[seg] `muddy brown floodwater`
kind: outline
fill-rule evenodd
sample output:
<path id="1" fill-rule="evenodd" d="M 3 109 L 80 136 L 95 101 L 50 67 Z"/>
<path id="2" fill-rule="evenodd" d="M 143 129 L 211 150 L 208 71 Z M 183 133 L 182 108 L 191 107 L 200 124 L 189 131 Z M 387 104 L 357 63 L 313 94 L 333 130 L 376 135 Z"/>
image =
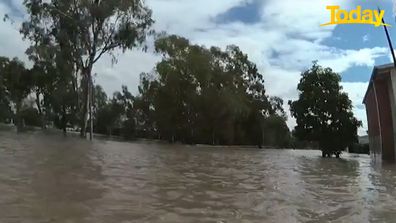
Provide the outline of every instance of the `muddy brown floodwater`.
<path id="1" fill-rule="evenodd" d="M 98 140 L 93 142 L 84 141 L 75 137 L 65 137 L 55 134 L 34 133 L 20 134 L 1 131 L 0 136 L 0 222 L 64 222 L 68 223 L 91 222 L 140 222 L 287 222 L 396 222 L 396 167 L 392 165 L 373 165 L 368 156 L 343 155 L 343 159 L 322 159 L 319 151 L 263 150 L 236 148 L 211 148 L 175 145 L 164 145 L 144 143 L 128 143 Z"/>

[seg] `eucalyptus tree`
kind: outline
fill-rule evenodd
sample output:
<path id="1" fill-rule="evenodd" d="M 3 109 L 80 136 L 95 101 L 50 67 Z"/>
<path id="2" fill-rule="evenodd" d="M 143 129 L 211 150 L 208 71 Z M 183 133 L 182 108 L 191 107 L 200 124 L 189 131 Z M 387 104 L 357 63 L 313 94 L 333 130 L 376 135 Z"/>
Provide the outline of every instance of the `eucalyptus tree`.
<path id="1" fill-rule="evenodd" d="M 121 92 L 117 92 L 114 94 L 112 103 L 116 103 L 118 106 L 122 108 L 120 115 L 121 115 L 120 126 L 120 135 L 127 139 L 130 139 L 135 137 L 136 126 L 135 117 L 134 100 L 134 96 L 129 91 L 127 87 L 128 86 L 122 86 L 122 90 Z"/>
<path id="2" fill-rule="evenodd" d="M 139 136 L 143 136 L 153 138 L 158 138 L 158 131 L 155 120 L 155 98 L 158 91 L 159 83 L 155 78 L 155 76 L 149 73 L 141 73 L 140 76 L 140 84 L 138 88 L 139 93 L 134 99 L 134 106 L 135 114 L 137 125 L 137 129 Z"/>
<path id="3" fill-rule="evenodd" d="M 22 24 L 21 33 L 32 42 L 32 49 L 30 49 L 30 53 L 46 60 L 50 59 L 44 55 L 55 55 L 69 63 L 74 72 L 81 74 L 81 90 L 83 94 L 81 110 L 81 136 L 86 136 L 86 132 L 91 88 L 92 82 L 92 70 L 95 64 L 101 59 L 104 54 L 109 54 L 113 57 L 113 62 L 116 62 L 115 54 L 117 49 L 125 50 L 140 46 L 145 40 L 147 36 L 151 31 L 150 28 L 153 23 L 151 10 L 146 6 L 143 0 L 54 0 L 47 1 L 31 0 L 25 0 L 24 3 L 30 18 Z"/>
<path id="4" fill-rule="evenodd" d="M 52 121 L 51 118 L 53 109 L 52 108 L 53 103 L 52 102 L 54 96 L 53 93 L 57 87 L 56 85 L 61 83 L 56 81 L 59 76 L 52 62 L 48 62 L 36 60 L 34 60 L 35 62 L 31 70 L 31 72 L 33 83 L 32 93 L 36 94 L 35 95 L 35 101 L 39 116 L 40 116 L 42 128 L 45 128 L 48 121 Z M 63 87 L 65 83 L 62 83 Z"/>
<path id="5" fill-rule="evenodd" d="M 155 42 L 156 51 L 164 57 L 156 66 L 155 72 L 158 77 L 149 83 L 143 82 L 140 88 L 140 94 L 137 98 L 150 96 L 154 100 L 147 100 L 145 112 L 154 114 L 155 126 L 162 138 L 171 141 L 180 141 L 186 143 L 236 144 L 255 144 L 259 145 L 263 143 L 263 127 L 262 122 L 271 115 L 276 115 L 277 106 L 272 106 L 265 90 L 263 75 L 259 73 L 255 64 L 236 46 L 230 46 L 223 50 L 213 47 L 209 49 L 202 46 L 191 44 L 189 40 L 176 36 L 166 36 L 159 39 Z M 286 127 L 284 119 L 279 119 L 282 125 Z"/>

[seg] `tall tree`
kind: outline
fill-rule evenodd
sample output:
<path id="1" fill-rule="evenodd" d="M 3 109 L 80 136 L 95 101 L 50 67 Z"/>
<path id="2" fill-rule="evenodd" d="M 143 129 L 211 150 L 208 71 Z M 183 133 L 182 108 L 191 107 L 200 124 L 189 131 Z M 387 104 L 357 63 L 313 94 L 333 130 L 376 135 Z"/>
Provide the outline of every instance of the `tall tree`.
<path id="1" fill-rule="evenodd" d="M 77 93 L 73 87 L 73 76 L 67 72 L 63 74 L 59 72 L 54 73 L 55 78 L 55 82 L 51 94 L 48 99 L 53 113 L 53 119 L 55 126 L 62 130 L 66 135 L 66 130 L 68 126 L 73 126 L 78 123 L 78 118 L 76 115 L 78 109 L 78 105 L 76 99 L 76 95 Z"/>
<path id="2" fill-rule="evenodd" d="M 133 107 L 135 111 L 136 125 L 137 123 L 136 129 L 138 137 L 143 137 L 158 138 L 158 132 L 156 127 L 155 118 L 155 98 L 158 91 L 158 82 L 151 74 L 147 73 L 142 73 L 140 76 L 140 84 L 138 88 L 139 93 L 134 99 L 134 103 Z"/>
<path id="3" fill-rule="evenodd" d="M 52 106 L 51 99 L 52 101 L 54 91 L 58 82 L 56 80 L 58 76 L 55 68 L 51 62 L 50 63 L 38 60 L 34 60 L 35 62 L 31 71 L 33 82 L 33 91 L 35 95 L 35 101 L 39 116 L 41 117 L 41 123 L 43 128 L 45 128 L 47 119 L 50 119 L 51 111 L 51 104 Z"/>
<path id="4" fill-rule="evenodd" d="M 36 55 L 48 55 L 50 51 L 61 52 L 66 56 L 62 57 L 73 64 L 73 68 L 75 72 L 81 72 L 83 98 L 82 102 L 81 135 L 85 137 L 88 117 L 88 108 L 90 97 L 90 87 L 92 83 L 92 70 L 95 64 L 104 54 L 109 53 L 116 62 L 113 52 L 117 49 L 130 49 L 142 44 L 145 40 L 153 21 L 151 17 L 151 10 L 147 8 L 143 0 L 131 0 L 127 1 L 121 0 L 53 0 L 49 1 L 25 0 L 24 3 L 27 9 L 29 16 L 28 21 L 24 22 L 22 26 L 21 33 L 32 42 L 33 49 L 29 51 Z"/>
<path id="5" fill-rule="evenodd" d="M 155 71 L 157 78 L 149 83 L 143 82 L 140 88 L 142 93 L 138 98 L 149 95 L 153 98 L 152 102 L 148 103 L 150 109 L 145 110 L 154 113 L 155 126 L 162 138 L 173 142 L 178 141 L 186 143 L 235 144 L 254 144 L 259 145 L 263 143 L 263 128 L 261 124 L 264 119 L 275 112 L 265 91 L 263 76 L 259 73 L 257 68 L 237 46 L 228 46 L 225 51 L 214 47 L 208 49 L 201 46 L 191 44 L 187 39 L 176 36 L 167 36 L 157 40 L 155 43 L 156 51 L 164 57 L 157 65 Z"/>
<path id="6" fill-rule="evenodd" d="M 354 116 L 352 110 L 352 104 L 346 93 L 342 91 L 340 84 L 341 78 L 339 74 L 333 72 L 331 68 L 324 68 L 314 62 L 311 68 L 303 72 L 298 88 L 300 94 L 298 100 L 289 102 L 292 115 L 296 118 L 297 124 L 295 131 L 295 135 L 298 139 L 302 140 L 318 142 L 324 156 L 330 156 L 334 154 L 338 157 L 345 148 L 357 140 L 357 131 L 361 124 Z"/>
<path id="7" fill-rule="evenodd" d="M 0 122 L 4 122 L 10 120 L 12 116 L 12 113 L 10 105 L 10 100 L 9 93 L 5 85 L 5 79 L 6 77 L 5 73 L 5 69 L 8 63 L 8 59 L 3 57 L 0 57 Z"/>
<path id="8" fill-rule="evenodd" d="M 1 61 L 0 68 L 1 68 L 0 72 L 4 78 L 3 79 L 3 83 L 7 90 L 9 94 L 10 99 L 13 103 L 15 107 L 15 123 L 19 131 L 23 126 L 23 121 L 21 118 L 21 111 L 23 99 L 25 99 L 31 91 L 32 87 L 32 76 L 30 71 L 26 69 L 24 63 L 16 58 L 10 60 L 2 58 Z"/>
<path id="9" fill-rule="evenodd" d="M 125 138 L 127 139 L 131 139 L 135 137 L 136 126 L 135 117 L 134 100 L 134 96 L 131 94 L 126 86 L 122 86 L 122 91 L 114 94 L 113 103 L 116 102 L 117 104 L 123 108 L 121 115 L 121 124 L 120 128 L 121 132 L 120 134 Z"/>

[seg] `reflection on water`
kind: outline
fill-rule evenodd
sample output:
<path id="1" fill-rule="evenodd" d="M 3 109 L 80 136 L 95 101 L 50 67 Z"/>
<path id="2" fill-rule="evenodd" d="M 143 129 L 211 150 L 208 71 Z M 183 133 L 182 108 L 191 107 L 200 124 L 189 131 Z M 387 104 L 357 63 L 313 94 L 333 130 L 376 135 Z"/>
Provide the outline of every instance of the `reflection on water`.
<path id="1" fill-rule="evenodd" d="M 90 142 L 71 137 L 66 138 L 55 134 L 32 133 L 18 134 L 0 131 L 0 222 L 179 222 L 377 222 L 393 222 L 396 218 L 396 165 L 373 166 L 368 156 L 344 155 L 344 159 L 321 159 L 319 151 L 307 151 L 236 149 L 226 149 L 140 143 L 135 144 L 105 141 Z"/>

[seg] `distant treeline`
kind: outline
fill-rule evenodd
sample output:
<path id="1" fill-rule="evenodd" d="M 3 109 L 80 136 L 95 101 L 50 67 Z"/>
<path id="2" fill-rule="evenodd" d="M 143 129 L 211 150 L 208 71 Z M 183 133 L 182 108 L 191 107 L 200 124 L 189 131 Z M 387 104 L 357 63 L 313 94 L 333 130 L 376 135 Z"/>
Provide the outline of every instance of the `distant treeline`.
<path id="1" fill-rule="evenodd" d="M 109 135 L 121 136 L 127 139 L 142 138 L 149 138 L 167 140 L 171 142 L 230 145 L 234 144 L 263 145 L 285 147 L 290 145 L 291 136 L 288 128 L 282 99 L 268 96 L 265 91 L 263 75 L 259 73 L 257 68 L 237 46 L 229 46 L 225 51 L 214 47 L 208 49 L 202 46 L 194 45 L 184 38 L 176 36 L 165 36 L 155 41 L 155 52 L 162 55 L 162 59 L 150 73 L 142 73 L 140 77 L 139 93 L 135 95 L 129 92 L 127 86 L 123 86 L 121 92 L 115 92 L 112 97 L 108 97 L 100 85 L 95 85 L 92 90 L 93 106 L 92 115 L 94 132 Z M 71 72 L 61 72 L 50 63 L 35 63 L 31 69 L 27 69 L 22 62 L 17 59 L 0 58 L 0 121 L 9 122 L 14 119 L 17 126 L 32 125 L 45 127 L 52 125 L 65 131 L 69 128 L 79 129 L 82 117 L 81 109 L 84 105 L 81 101 L 83 94 L 79 87 L 85 80 Z M 25 100 L 29 95 L 34 101 Z"/>

